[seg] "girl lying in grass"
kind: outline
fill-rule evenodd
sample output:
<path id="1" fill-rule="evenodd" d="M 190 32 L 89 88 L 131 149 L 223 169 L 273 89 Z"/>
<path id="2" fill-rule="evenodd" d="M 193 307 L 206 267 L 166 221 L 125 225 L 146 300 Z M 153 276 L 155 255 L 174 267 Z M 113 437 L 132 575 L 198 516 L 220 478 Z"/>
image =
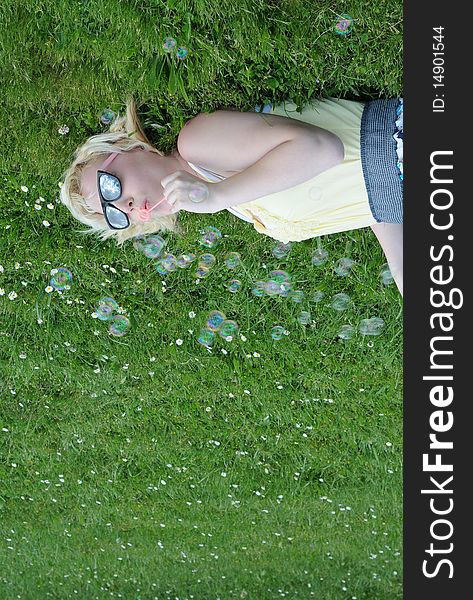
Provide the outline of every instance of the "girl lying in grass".
<path id="1" fill-rule="evenodd" d="M 120 245 L 126 240 L 160 231 L 177 231 L 177 213 L 181 210 L 198 213 L 214 213 L 227 209 L 239 218 L 252 224 L 257 231 L 285 243 L 370 226 L 380 242 L 399 290 L 403 294 L 402 209 L 402 99 L 378 100 L 365 103 L 330 98 L 311 101 L 299 114 L 291 101 L 276 107 L 266 106 L 263 113 L 223 110 L 199 114 L 188 122 L 179 133 L 176 149 L 167 156 L 152 146 L 141 127 L 133 100 L 127 101 L 126 116 L 115 119 L 108 132 L 93 136 L 77 149 L 72 165 L 65 173 L 60 199 L 78 220 L 90 227 L 87 233 L 98 232 L 102 240 L 114 236 Z"/>

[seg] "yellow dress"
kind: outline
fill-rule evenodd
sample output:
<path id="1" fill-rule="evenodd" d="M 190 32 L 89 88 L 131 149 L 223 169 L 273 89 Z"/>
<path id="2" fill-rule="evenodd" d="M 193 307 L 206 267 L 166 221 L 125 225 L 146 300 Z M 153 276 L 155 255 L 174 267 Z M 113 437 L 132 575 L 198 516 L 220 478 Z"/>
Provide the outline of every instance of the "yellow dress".
<path id="1" fill-rule="evenodd" d="M 362 168 L 360 152 L 360 127 L 364 104 L 342 99 L 329 98 L 321 100 L 312 100 L 300 113 L 296 111 L 296 105 L 290 100 L 269 110 L 269 114 L 285 116 L 318 126 L 334 133 L 340 138 L 344 146 L 345 154 L 343 162 L 294 187 L 247 202 L 229 210 L 237 216 L 252 223 L 257 231 L 285 243 L 292 241 L 300 241 L 323 235 L 370 226 L 376 222 L 370 209 Z M 187 163 L 197 172 L 208 180 L 214 182 L 222 180 L 221 176 L 191 163 Z"/>

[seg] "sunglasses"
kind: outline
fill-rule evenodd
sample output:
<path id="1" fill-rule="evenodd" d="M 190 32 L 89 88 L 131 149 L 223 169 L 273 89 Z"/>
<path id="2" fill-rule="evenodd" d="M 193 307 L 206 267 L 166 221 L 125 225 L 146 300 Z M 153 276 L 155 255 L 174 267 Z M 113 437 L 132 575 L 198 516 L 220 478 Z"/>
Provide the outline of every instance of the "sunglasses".
<path id="1" fill-rule="evenodd" d="M 127 214 L 110 203 L 120 200 L 122 193 L 122 188 L 120 180 L 117 176 L 107 173 L 105 170 L 116 157 L 120 153 L 112 153 L 104 162 L 99 170 L 97 170 L 97 184 L 99 197 L 106 222 L 111 229 L 121 230 L 129 227 L 130 222 Z"/>

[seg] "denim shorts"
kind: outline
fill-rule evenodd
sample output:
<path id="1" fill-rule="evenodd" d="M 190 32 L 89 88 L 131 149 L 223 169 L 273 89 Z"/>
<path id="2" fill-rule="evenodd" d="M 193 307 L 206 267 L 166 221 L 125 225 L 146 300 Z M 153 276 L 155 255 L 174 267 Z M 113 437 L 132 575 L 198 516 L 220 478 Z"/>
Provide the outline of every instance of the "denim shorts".
<path id="1" fill-rule="evenodd" d="M 403 223 L 403 98 L 397 98 L 388 100 L 376 100 L 365 103 L 363 112 L 360 131 L 360 146 L 362 167 L 371 211 L 374 217 L 379 222 L 396 223 Z"/>

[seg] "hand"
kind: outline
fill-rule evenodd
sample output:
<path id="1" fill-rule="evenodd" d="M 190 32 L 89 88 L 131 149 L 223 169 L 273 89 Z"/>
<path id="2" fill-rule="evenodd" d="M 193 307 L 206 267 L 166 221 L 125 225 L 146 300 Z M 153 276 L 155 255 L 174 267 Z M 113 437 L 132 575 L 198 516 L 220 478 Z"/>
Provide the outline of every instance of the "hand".
<path id="1" fill-rule="evenodd" d="M 171 206 L 170 214 L 176 213 L 180 210 L 197 213 L 213 213 L 219 210 L 216 205 L 215 196 L 211 186 L 200 179 L 185 171 L 177 171 L 160 180 L 164 190 L 163 194 L 166 199 L 167 204 Z"/>

